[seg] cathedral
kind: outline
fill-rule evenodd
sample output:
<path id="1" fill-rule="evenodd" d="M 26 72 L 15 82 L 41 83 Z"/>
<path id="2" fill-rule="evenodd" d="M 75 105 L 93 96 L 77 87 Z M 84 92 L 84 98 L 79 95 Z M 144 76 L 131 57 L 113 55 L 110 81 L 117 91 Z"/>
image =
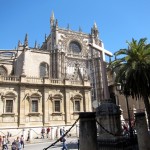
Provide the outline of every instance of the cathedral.
<path id="1" fill-rule="evenodd" d="M 78 32 L 70 30 L 69 26 L 65 29 L 59 27 L 57 19 L 55 19 L 53 11 L 50 18 L 50 33 L 47 37 L 45 34 L 45 40 L 41 46 L 38 46 L 36 42 L 34 46 L 30 47 L 28 43 L 28 37 L 27 33 L 23 42 L 19 41 L 16 49 L 8 50 L 0 50 L 0 99 L 1 97 L 0 106 L 0 126 L 6 128 L 8 127 L 15 128 L 48 126 L 65 125 L 71 125 L 78 117 L 78 112 L 88 112 L 93 110 L 94 105 L 97 105 L 97 99 L 102 99 L 104 94 L 103 77 L 102 62 L 105 58 L 105 55 L 111 56 L 112 55 L 109 51 L 105 50 L 102 41 L 98 38 L 99 32 L 95 22 L 89 35 L 82 32 L 80 27 Z"/>

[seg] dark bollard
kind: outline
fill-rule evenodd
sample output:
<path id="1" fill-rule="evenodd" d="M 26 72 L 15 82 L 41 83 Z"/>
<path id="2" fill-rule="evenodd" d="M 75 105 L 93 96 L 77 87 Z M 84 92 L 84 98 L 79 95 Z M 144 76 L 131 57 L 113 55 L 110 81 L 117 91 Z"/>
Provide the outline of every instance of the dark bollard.
<path id="1" fill-rule="evenodd" d="M 146 120 L 145 113 L 143 112 L 138 112 L 140 113 L 135 113 L 136 125 L 137 134 L 138 140 L 139 150 L 150 150 L 150 135 L 148 133 L 148 129 Z"/>
<path id="2" fill-rule="evenodd" d="M 78 150 L 79 150 L 79 138 L 78 140 Z"/>
<path id="3" fill-rule="evenodd" d="M 80 124 L 79 139 L 80 150 L 97 150 L 97 132 L 96 123 L 95 116 L 95 112 L 82 112 L 84 113 L 79 113 Z"/>

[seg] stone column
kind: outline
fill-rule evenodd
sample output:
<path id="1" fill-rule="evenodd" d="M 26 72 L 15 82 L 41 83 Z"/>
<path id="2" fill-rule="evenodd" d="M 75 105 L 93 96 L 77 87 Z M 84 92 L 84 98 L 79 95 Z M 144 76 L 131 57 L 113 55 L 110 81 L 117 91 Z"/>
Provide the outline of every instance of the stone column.
<path id="1" fill-rule="evenodd" d="M 79 112 L 80 124 L 79 139 L 80 150 L 97 150 L 97 131 L 96 127 L 95 112 L 85 112 L 87 113 L 82 112 L 80 114 Z"/>
<path id="2" fill-rule="evenodd" d="M 138 140 L 139 150 L 150 150 L 150 136 L 148 132 L 148 129 L 146 121 L 145 114 L 144 112 L 138 112 L 140 113 L 135 113 L 136 124 L 136 128 Z"/>

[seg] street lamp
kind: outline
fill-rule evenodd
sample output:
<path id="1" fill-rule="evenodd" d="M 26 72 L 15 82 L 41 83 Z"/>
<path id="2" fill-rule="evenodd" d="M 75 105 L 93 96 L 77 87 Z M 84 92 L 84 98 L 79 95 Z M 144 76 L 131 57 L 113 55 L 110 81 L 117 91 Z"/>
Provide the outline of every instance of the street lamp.
<path id="1" fill-rule="evenodd" d="M 128 116 L 129 128 L 130 138 L 133 138 L 133 130 L 131 124 L 131 120 L 129 108 L 128 100 L 128 96 L 130 96 L 126 93 L 127 92 L 123 90 L 121 85 L 122 84 L 118 83 L 116 85 L 116 90 L 119 91 L 119 92 L 124 94 L 126 102 L 127 110 Z"/>

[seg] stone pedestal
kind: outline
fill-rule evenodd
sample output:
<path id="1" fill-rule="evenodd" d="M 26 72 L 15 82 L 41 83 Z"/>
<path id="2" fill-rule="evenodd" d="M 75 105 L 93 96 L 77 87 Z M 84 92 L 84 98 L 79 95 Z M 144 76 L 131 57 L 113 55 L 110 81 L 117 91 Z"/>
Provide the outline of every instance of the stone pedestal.
<path id="1" fill-rule="evenodd" d="M 146 121 L 145 114 L 144 112 L 138 112 L 140 113 L 135 113 L 136 124 L 136 128 L 138 140 L 139 150 L 150 150 L 150 136 L 148 132 L 148 129 Z"/>
<path id="2" fill-rule="evenodd" d="M 95 117 L 95 113 L 91 112 L 85 112 L 87 113 L 82 112 L 84 113 L 79 113 L 80 123 L 79 139 L 80 150 L 97 150 L 97 133 L 96 124 Z"/>
<path id="3" fill-rule="evenodd" d="M 100 125 L 98 126 L 99 138 L 100 139 L 111 139 L 118 138 L 120 134 L 121 136 L 122 131 L 121 126 L 121 120 L 120 115 L 121 117 L 121 112 L 120 107 L 113 103 L 112 102 L 111 100 L 106 100 L 102 101 L 100 106 L 96 109 L 96 117 Z M 107 132 L 102 128 L 104 127 L 108 132 Z M 118 136 L 113 136 L 116 135 Z"/>

